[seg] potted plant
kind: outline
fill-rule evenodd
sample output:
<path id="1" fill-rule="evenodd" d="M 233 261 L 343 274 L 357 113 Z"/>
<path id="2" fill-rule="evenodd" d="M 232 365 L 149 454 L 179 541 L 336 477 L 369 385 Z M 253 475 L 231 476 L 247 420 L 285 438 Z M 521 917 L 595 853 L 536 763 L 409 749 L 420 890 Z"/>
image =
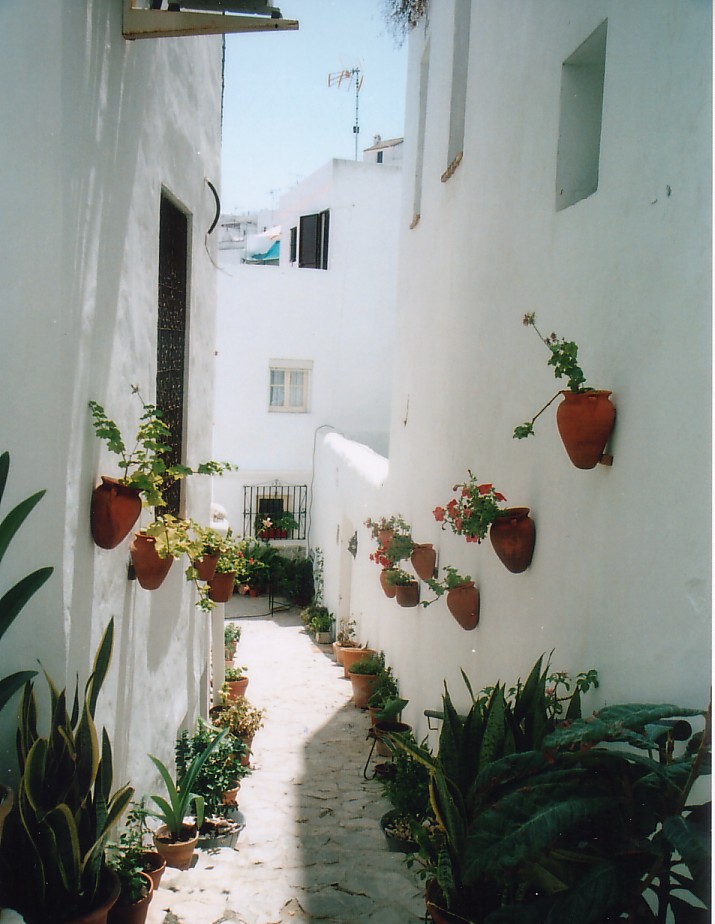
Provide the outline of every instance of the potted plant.
<path id="1" fill-rule="evenodd" d="M 422 605 L 426 607 L 432 604 L 445 593 L 449 611 L 462 628 L 469 630 L 475 629 L 479 621 L 480 598 L 479 591 L 470 575 L 462 576 L 453 566 L 444 566 L 445 577 L 440 581 L 432 579 L 426 582 L 435 595 L 435 600 L 423 601 Z"/>
<path id="2" fill-rule="evenodd" d="M 336 639 L 333 645 L 333 649 L 337 664 L 342 665 L 343 661 L 344 650 L 357 647 L 357 643 L 354 638 L 355 632 L 355 621 L 344 617 L 340 619 L 336 635 Z"/>
<path id="3" fill-rule="evenodd" d="M 397 515 L 389 518 L 383 517 L 375 521 L 369 518 L 365 521 L 365 525 L 370 529 L 371 535 L 377 542 L 377 548 L 368 557 L 381 567 L 380 581 L 383 591 L 388 598 L 394 598 L 396 594 L 395 585 L 389 581 L 390 573 L 396 569 L 400 561 L 409 558 L 416 546 L 411 537 L 411 527 L 401 516 Z"/>
<path id="4" fill-rule="evenodd" d="M 32 572 L 10 587 L 0 598 L 0 640 L 31 598 L 49 578 L 53 571 L 53 567 L 43 567 Z M 24 499 L 5 515 L 0 524 L 0 563 L 15 534 L 45 493 L 44 489 Z M 36 670 L 24 670 L 15 672 L 0 680 L 0 711 L 6 706 L 11 697 L 36 675 Z M 10 787 L 0 784 L 0 837 L 4 822 L 12 807 L 15 795 Z M 5 451 L 0 456 L 0 503 L 3 496 L 9 472 L 10 460 L 9 452 Z"/>
<path id="5" fill-rule="evenodd" d="M 333 614 L 323 604 L 313 604 L 301 611 L 301 619 L 305 613 L 307 620 L 306 625 L 314 635 L 316 643 L 321 644 L 330 644 L 332 640 L 331 635 L 332 627 L 335 620 Z"/>
<path id="6" fill-rule="evenodd" d="M 299 524 L 291 512 L 285 512 L 277 515 L 267 516 L 259 515 L 256 519 L 256 533 L 257 537 L 266 541 L 274 539 L 287 539 L 289 532 L 299 529 Z"/>
<path id="7" fill-rule="evenodd" d="M 166 798 L 162 795 L 154 795 L 150 797 L 156 805 L 155 817 L 162 823 L 154 834 L 154 845 L 164 858 L 168 867 L 180 869 L 189 868 L 198 839 L 198 831 L 204 819 L 204 798 L 194 791 L 195 782 L 206 760 L 227 734 L 225 730 L 209 742 L 204 750 L 194 756 L 182 775 L 174 781 L 167 767 L 156 756 L 148 755 L 161 775 L 166 791 Z M 192 804 L 195 810 L 194 823 L 187 823 L 184 818 L 189 815 Z"/>
<path id="8" fill-rule="evenodd" d="M 120 832 L 119 847 L 136 857 L 141 871 L 147 874 L 151 880 L 154 891 L 158 888 L 166 866 L 164 859 L 156 850 L 150 849 L 151 833 L 147 820 L 151 814 L 146 805 L 146 800 L 143 798 L 137 802 L 131 803 L 126 815 L 125 821 Z"/>
<path id="9" fill-rule="evenodd" d="M 375 650 L 368 647 L 360 647 L 356 645 L 355 647 L 348 647 L 342 649 L 343 678 L 349 679 L 349 671 L 354 664 L 365 658 L 371 657 L 376 654 Z"/>
<path id="10" fill-rule="evenodd" d="M 184 554 L 194 557 L 200 553 L 201 541 L 191 536 L 191 521 L 166 513 L 157 517 L 136 534 L 130 546 L 130 554 L 137 580 L 144 589 L 155 590 L 163 583 L 174 561 Z"/>
<path id="11" fill-rule="evenodd" d="M 183 777 L 195 756 L 202 753 L 218 736 L 223 735 L 221 742 L 212 748 L 193 784 L 193 791 L 204 799 L 204 819 L 199 828 L 198 847 L 234 846 L 243 825 L 228 817 L 229 813 L 236 809 L 236 798 L 242 778 L 251 770 L 240 761 L 246 751 L 243 742 L 232 734 L 223 734 L 222 730 L 199 719 L 193 733 L 184 730 L 176 741 L 175 752 L 177 775 Z"/>
<path id="12" fill-rule="evenodd" d="M 391 744 L 392 759 L 380 780 L 383 794 L 393 807 L 380 818 L 380 825 L 385 835 L 389 850 L 406 853 L 415 852 L 418 848 L 415 832 L 415 827 L 424 828 L 431 818 L 429 789 L 430 772 L 423 762 L 417 759 L 410 753 Z M 416 742 L 410 731 L 401 732 L 415 746 Z M 426 749 L 426 739 L 422 742 L 421 747 Z"/>
<path id="13" fill-rule="evenodd" d="M 358 660 L 348 668 L 348 675 L 352 685 L 353 693 L 353 702 L 356 708 L 367 709 L 368 701 L 374 689 L 380 674 L 385 668 L 384 653 L 378 652 Z"/>
<path id="14" fill-rule="evenodd" d="M 454 485 L 451 491 L 459 493 L 445 505 L 436 507 L 433 512 L 435 518 L 444 531 L 448 525 L 455 534 L 464 536 L 467 542 L 480 542 L 486 537 L 491 525 L 503 510 L 499 505 L 507 499 L 489 483 L 479 483 L 472 471 L 468 470 L 469 480 Z"/>
<path id="15" fill-rule="evenodd" d="M 244 696 L 249 682 L 249 678 L 245 673 L 246 667 L 233 666 L 225 669 L 225 681 L 221 691 L 225 693 L 227 700 L 236 700 Z"/>
<path id="16" fill-rule="evenodd" d="M 231 660 L 235 654 L 238 642 L 241 636 L 241 628 L 236 622 L 225 622 L 224 627 L 224 643 L 226 654 L 230 654 Z"/>
<path id="17" fill-rule="evenodd" d="M 381 719 L 391 718 L 398 714 L 408 701 L 399 699 L 399 687 L 397 679 L 394 675 L 391 666 L 383 664 L 379 673 L 368 702 L 372 724 Z M 399 708 L 386 715 L 385 710 L 388 704 L 399 704 Z"/>
<path id="18" fill-rule="evenodd" d="M 191 573 L 187 572 L 187 577 L 203 581 L 210 581 L 213 577 L 216 569 L 216 565 L 227 541 L 227 537 L 219 533 L 211 527 L 203 526 L 192 521 L 190 529 L 194 536 L 202 545 L 199 554 L 193 558 L 190 566 L 193 570 Z"/>
<path id="19" fill-rule="evenodd" d="M 227 728 L 230 734 L 239 739 L 245 747 L 240 759 L 242 764 L 247 767 L 250 765 L 250 756 L 254 738 L 258 731 L 263 725 L 263 710 L 251 705 L 245 697 L 232 701 L 222 696 L 222 704 L 211 709 L 210 716 L 213 725 L 219 728 Z"/>
<path id="20" fill-rule="evenodd" d="M 415 576 L 399 568 L 395 568 L 386 572 L 386 580 L 388 585 L 395 588 L 395 598 L 397 603 L 403 607 L 416 607 L 419 601 L 419 583 L 415 578 Z"/>
<path id="21" fill-rule="evenodd" d="M 107 860 L 109 866 L 119 876 L 120 892 L 117 902 L 109 911 L 107 919 L 108 924 L 144 924 L 153 894 L 154 887 L 153 882 L 149 875 L 143 871 L 141 856 L 143 851 L 130 844 L 122 843 L 120 838 L 120 843 L 108 845 Z"/>
<path id="22" fill-rule="evenodd" d="M 220 475 L 236 467 L 229 463 L 205 462 L 198 465 L 195 469 L 181 464 L 167 465 L 167 455 L 171 449 L 169 443 L 170 429 L 163 419 L 163 413 L 157 406 L 145 403 L 137 386 L 132 386 L 132 393 L 138 395 L 143 407 L 133 448 L 128 451 L 116 422 L 107 416 L 103 407 L 95 401 L 90 401 L 89 406 L 96 435 L 105 442 L 107 449 L 119 457 L 118 468 L 123 472 L 119 478 L 102 477 L 101 484 L 94 489 L 91 506 L 91 529 L 95 543 L 102 548 L 110 549 L 115 547 L 128 535 L 139 516 L 142 506 L 165 506 L 165 490 L 178 480 L 192 474 Z"/>
<path id="23" fill-rule="evenodd" d="M 611 391 L 593 389 L 586 385 L 586 379 L 578 363 L 578 347 L 576 343 L 559 337 L 554 333 L 544 337 L 535 325 L 535 313 L 526 313 L 522 324 L 533 328 L 550 353 L 547 365 L 552 367 L 556 378 L 566 377 L 568 389 L 557 392 L 531 420 L 515 428 L 513 436 L 519 439 L 534 435 L 533 426 L 537 418 L 562 394 L 564 400 L 557 409 L 557 426 L 568 455 L 573 464 L 579 469 L 591 469 L 600 461 L 614 425 L 616 411 L 610 399 Z"/>
<path id="24" fill-rule="evenodd" d="M 218 557 L 216 561 L 214 574 L 208 582 L 208 596 L 214 603 L 226 603 L 231 598 L 236 584 L 241 582 L 244 554 L 246 543 L 242 540 L 234 539 L 230 530 L 221 545 Z"/>
<path id="25" fill-rule="evenodd" d="M 409 535 L 411 531 L 409 524 L 398 514 L 397 516 L 383 517 L 376 520 L 369 518 L 365 521 L 365 525 L 370 531 L 372 538 L 377 541 L 380 548 L 385 549 L 389 544 L 396 533 L 400 533 Z"/>
<path id="26" fill-rule="evenodd" d="M 103 728 L 100 739 L 95 724 L 96 705 L 111 659 L 114 622 L 110 620 L 98 647 L 83 696 L 76 684 L 71 715 L 68 711 L 67 690 L 60 690 L 46 674 L 50 695 L 51 728 L 47 735 L 40 734 L 37 727 L 38 710 L 33 681 L 26 682 L 20 707 L 17 746 L 20 780 L 16 805 L 8 817 L 0 850 L 0 905 L 18 911 L 28 924 L 70 922 L 96 912 L 98 921 L 105 921 L 110 907 L 117 901 L 120 888 L 117 876 L 106 863 L 105 849 L 112 827 L 119 822 L 132 797 L 133 789 L 126 784 L 113 792 L 112 751 L 108 734 Z"/>

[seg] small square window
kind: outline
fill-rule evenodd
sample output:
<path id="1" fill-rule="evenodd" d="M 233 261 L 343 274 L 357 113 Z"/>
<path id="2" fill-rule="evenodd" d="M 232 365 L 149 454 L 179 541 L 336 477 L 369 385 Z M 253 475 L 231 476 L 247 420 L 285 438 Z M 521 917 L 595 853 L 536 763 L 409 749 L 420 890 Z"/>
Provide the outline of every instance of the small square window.
<path id="1" fill-rule="evenodd" d="M 269 400 L 269 410 L 283 412 L 308 412 L 310 370 L 306 368 L 288 368 L 271 366 L 270 371 Z"/>

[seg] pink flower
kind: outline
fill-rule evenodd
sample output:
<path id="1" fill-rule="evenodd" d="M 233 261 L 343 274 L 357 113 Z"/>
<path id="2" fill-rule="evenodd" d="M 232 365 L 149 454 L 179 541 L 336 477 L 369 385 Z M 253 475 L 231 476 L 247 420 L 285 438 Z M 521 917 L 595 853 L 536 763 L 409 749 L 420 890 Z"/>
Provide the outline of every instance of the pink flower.
<path id="1" fill-rule="evenodd" d="M 443 522 L 445 515 L 445 509 L 442 507 L 436 507 L 433 512 L 435 519 L 439 522 Z"/>
<path id="2" fill-rule="evenodd" d="M 479 486 L 478 485 L 478 490 L 481 497 L 489 493 L 493 490 L 493 484 L 484 484 Z"/>

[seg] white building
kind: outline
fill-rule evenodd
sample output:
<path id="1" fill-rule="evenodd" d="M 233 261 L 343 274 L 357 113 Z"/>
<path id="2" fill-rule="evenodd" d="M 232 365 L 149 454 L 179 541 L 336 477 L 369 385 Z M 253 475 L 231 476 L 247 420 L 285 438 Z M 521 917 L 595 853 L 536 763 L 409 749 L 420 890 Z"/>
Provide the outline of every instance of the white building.
<path id="1" fill-rule="evenodd" d="M 214 483 L 214 499 L 225 508 L 236 533 L 254 534 L 256 514 L 276 512 L 276 498 L 299 519 L 300 526 L 290 537 L 303 546 L 309 535 L 313 459 L 316 440 L 322 432 L 337 430 L 383 454 L 387 450 L 394 343 L 395 284 L 399 216 L 400 166 L 333 159 L 282 197 L 280 204 L 280 263 L 278 267 L 247 265 L 242 252 L 229 246 L 220 250 L 214 457 L 235 459 L 240 469 Z"/>
<path id="2" fill-rule="evenodd" d="M 382 464 L 336 433 L 323 434 L 317 446 L 312 543 L 324 549 L 326 601 L 337 614 L 357 620 L 358 639 L 384 651 L 410 703 L 405 719 L 424 732 L 423 709 L 440 709 L 444 679 L 457 701 L 467 699 L 459 669 L 465 669 L 476 688 L 525 675 L 540 654 L 553 651 L 552 666 L 573 673 L 598 668 L 602 685 L 591 703 L 643 700 L 706 706 L 710 683 L 711 532 L 710 528 L 711 158 L 711 4 L 678 0 L 531 0 L 509 5 L 500 0 L 434 0 L 410 39 L 397 321 L 389 452 Z M 482 590 L 479 627 L 467 633 L 450 617 L 443 599 L 428 608 L 402 609 L 382 594 L 364 519 L 399 514 L 411 523 L 415 541 L 434 543 L 441 566 L 449 564 L 474 577 Z M 614 463 L 583 472 L 570 464 L 556 432 L 553 406 L 537 423 L 535 437 L 519 442 L 511 434 L 561 387 L 546 364 L 549 353 L 521 319 L 532 311 L 545 330 L 576 341 L 589 385 L 611 390 L 618 417 L 609 448 Z M 451 498 L 453 484 L 465 481 L 468 469 L 506 495 L 510 504 L 529 506 L 538 531 L 533 562 L 523 574 L 508 573 L 490 547 L 441 530 L 431 511 Z M 356 530 L 359 548 L 354 560 L 347 543 Z"/>

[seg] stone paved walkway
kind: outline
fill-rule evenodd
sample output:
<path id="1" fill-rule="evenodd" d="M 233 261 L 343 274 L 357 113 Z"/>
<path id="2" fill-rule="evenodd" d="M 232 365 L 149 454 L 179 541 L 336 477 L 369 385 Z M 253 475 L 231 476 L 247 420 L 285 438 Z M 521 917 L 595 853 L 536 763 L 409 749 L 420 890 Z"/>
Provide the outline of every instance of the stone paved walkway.
<path id="1" fill-rule="evenodd" d="M 237 618 L 242 630 L 235 663 L 247 666 L 250 679 L 247 697 L 253 705 L 265 708 L 264 726 L 254 740 L 253 773 L 243 780 L 238 803 L 247 823 L 234 850 L 198 851 L 194 868 L 181 872 L 167 869 L 148 911 L 147 924 L 301 924 L 318 921 L 333 924 L 415 924 L 425 919 L 422 886 L 404 864 L 403 854 L 388 852 L 378 819 L 389 808 L 376 781 L 365 781 L 362 774 L 369 751 L 367 714 L 351 705 L 351 685 L 333 659 L 329 646 L 316 646 L 303 630 L 296 609 L 270 617 L 245 617 L 251 603 L 238 596 L 226 605 L 226 618 Z"/>

